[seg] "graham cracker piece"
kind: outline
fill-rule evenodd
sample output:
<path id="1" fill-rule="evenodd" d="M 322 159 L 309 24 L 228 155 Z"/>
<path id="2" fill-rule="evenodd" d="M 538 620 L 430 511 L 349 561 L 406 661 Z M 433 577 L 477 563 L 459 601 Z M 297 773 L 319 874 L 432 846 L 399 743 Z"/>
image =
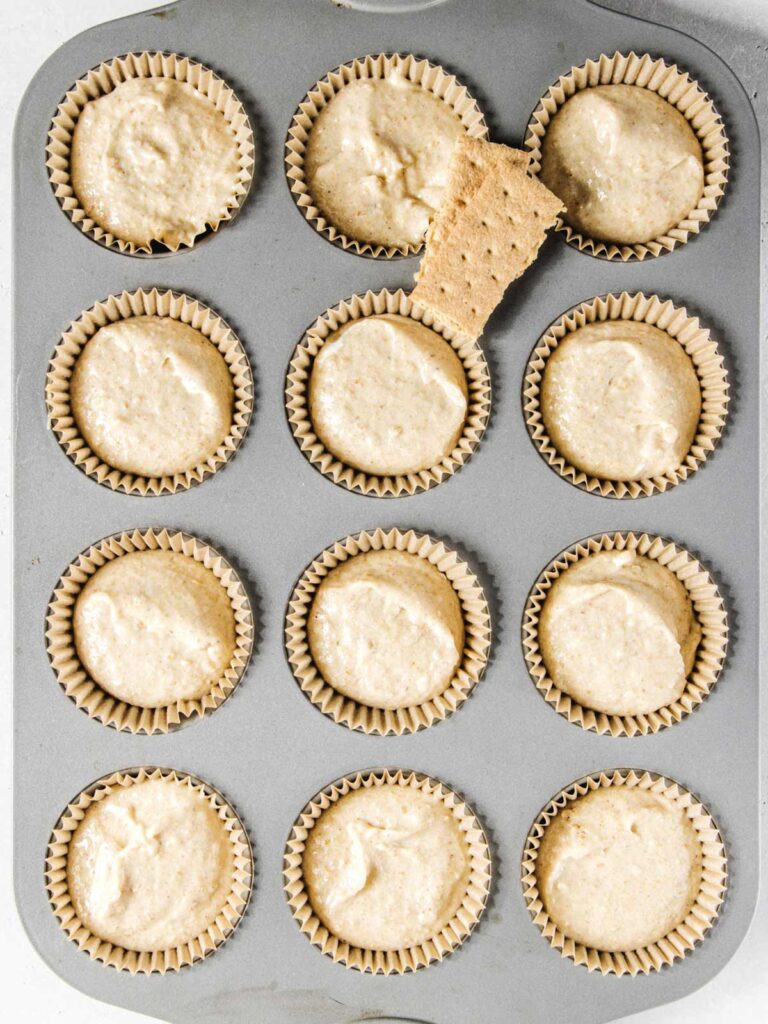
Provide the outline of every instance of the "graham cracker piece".
<path id="1" fill-rule="evenodd" d="M 564 204 L 540 182 L 526 173 L 527 157 L 510 148 L 472 140 L 480 143 L 481 149 L 462 147 L 451 169 L 447 202 L 437 215 L 435 231 L 427 239 L 426 250 L 416 277 L 417 283 L 411 297 L 445 323 L 471 338 L 479 337 L 492 311 L 500 301 L 509 283 L 521 275 L 535 259 L 549 227 L 553 225 Z"/>
<path id="2" fill-rule="evenodd" d="M 433 254 L 444 236 L 449 225 L 453 223 L 457 214 L 471 199 L 480 187 L 486 175 L 497 165 L 518 166 L 527 171 L 530 160 L 530 153 L 463 134 L 457 142 L 452 155 L 445 194 L 446 198 L 431 223 L 426 238 Z"/>

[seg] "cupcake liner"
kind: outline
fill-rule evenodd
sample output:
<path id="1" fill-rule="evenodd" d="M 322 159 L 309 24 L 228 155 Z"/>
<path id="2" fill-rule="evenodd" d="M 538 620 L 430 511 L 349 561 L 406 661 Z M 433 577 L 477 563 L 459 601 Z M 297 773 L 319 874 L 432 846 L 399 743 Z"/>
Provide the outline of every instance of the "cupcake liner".
<path id="1" fill-rule="evenodd" d="M 379 497 L 396 497 L 430 489 L 451 476 L 467 462 L 480 443 L 489 419 L 491 400 L 491 385 L 488 367 L 480 345 L 438 321 L 401 289 L 393 293 L 385 289 L 377 293 L 369 291 L 352 297 L 325 311 L 308 330 L 295 350 L 288 369 L 285 392 L 286 408 L 289 424 L 299 448 L 312 465 L 335 483 L 357 493 Z M 314 360 L 329 336 L 349 321 L 380 314 L 396 314 L 411 318 L 436 332 L 450 344 L 461 361 L 465 372 L 468 393 L 466 418 L 463 430 L 452 452 L 434 466 L 414 473 L 394 475 L 372 475 L 344 463 L 329 451 L 314 431 L 309 405 L 310 382 Z"/>
<path id="2" fill-rule="evenodd" d="M 686 550 L 663 538 L 643 533 L 618 532 L 589 537 L 560 553 L 541 573 L 528 596 L 522 623 L 523 652 L 531 679 L 546 701 L 564 718 L 586 730 L 615 737 L 628 737 L 653 734 L 680 721 L 704 701 L 719 678 L 727 652 L 729 631 L 726 609 L 718 588 L 710 573 Z M 685 587 L 702 632 L 694 663 L 683 692 L 676 701 L 649 714 L 627 715 L 610 715 L 584 707 L 557 687 L 548 674 L 540 647 L 538 634 L 540 615 L 550 589 L 559 576 L 574 564 L 599 551 L 632 551 L 658 562 L 675 574 Z"/>
<path id="3" fill-rule="evenodd" d="M 727 861 L 725 847 L 716 823 L 705 806 L 699 802 L 697 797 L 673 780 L 653 772 L 638 770 L 617 769 L 594 774 L 573 782 L 549 801 L 536 818 L 526 839 L 521 868 L 522 885 L 527 908 L 534 923 L 553 948 L 591 972 L 596 970 L 603 974 L 627 975 L 648 974 L 685 956 L 702 940 L 716 921 L 727 887 Z M 546 912 L 538 889 L 536 863 L 542 837 L 551 820 L 568 804 L 601 787 L 622 785 L 642 788 L 664 797 L 685 811 L 697 833 L 702 847 L 702 880 L 696 902 L 682 923 L 657 942 L 628 952 L 611 953 L 582 945 L 561 932 Z"/>
<path id="4" fill-rule="evenodd" d="M 685 309 L 655 295 L 611 293 L 584 302 L 568 311 L 550 326 L 538 341 L 527 365 L 523 388 L 523 409 L 530 436 L 545 461 L 565 480 L 584 491 L 612 498 L 636 498 L 664 492 L 688 478 L 701 466 L 716 447 L 726 423 L 729 400 L 729 381 L 722 354 L 706 328 Z M 569 463 L 554 445 L 547 432 L 540 405 L 541 383 L 549 357 L 564 337 L 589 323 L 623 320 L 646 323 L 665 331 L 682 346 L 691 359 L 700 385 L 702 404 L 697 430 L 690 449 L 681 465 L 665 474 L 636 481 L 614 481 L 591 476 Z"/>
<path id="5" fill-rule="evenodd" d="M 473 137 L 486 137 L 488 133 L 483 114 L 466 87 L 442 67 L 408 54 L 384 54 L 366 56 L 350 61 L 331 71 L 313 86 L 297 109 L 290 124 L 285 145 L 285 162 L 287 181 L 294 201 L 312 227 L 331 242 L 358 255 L 376 258 L 411 257 L 423 249 L 423 241 L 417 245 L 387 246 L 349 238 L 326 219 L 314 202 L 305 175 L 304 162 L 307 143 L 312 126 L 319 113 L 344 86 L 358 79 L 382 79 L 397 71 L 445 101 L 459 117 L 467 132 Z"/>
<path id="6" fill-rule="evenodd" d="M 349 536 L 327 548 L 307 567 L 295 587 L 288 606 L 285 625 L 285 644 L 288 660 L 296 680 L 309 700 L 336 723 L 369 735 L 398 735 L 417 732 L 449 717 L 470 695 L 485 670 L 491 642 L 491 626 L 489 609 L 480 583 L 467 564 L 453 551 L 427 535 L 394 529 L 387 532 L 378 529 Z M 313 658 L 307 632 L 307 623 L 316 592 L 325 577 L 338 565 L 357 555 L 377 550 L 396 550 L 410 553 L 427 560 L 449 580 L 460 600 L 465 636 L 462 659 L 453 679 L 445 691 L 425 703 L 397 709 L 383 709 L 370 707 L 340 693 L 325 681 Z"/>
<path id="7" fill-rule="evenodd" d="M 94 240 L 121 253 L 150 256 L 164 255 L 193 247 L 204 234 L 217 231 L 221 223 L 232 219 L 243 205 L 251 185 L 254 171 L 254 137 L 249 119 L 241 102 L 226 82 L 204 65 L 173 53 L 143 51 L 119 56 L 90 70 L 72 86 L 60 103 L 49 129 L 46 151 L 49 180 L 60 206 L 74 224 Z M 213 102 L 233 129 L 237 138 L 239 171 L 233 185 L 232 196 L 220 219 L 207 224 L 205 230 L 182 240 L 176 247 L 159 242 L 148 245 L 139 245 L 119 238 L 95 222 L 82 208 L 72 186 L 70 175 L 70 149 L 77 120 L 86 103 L 111 92 L 120 84 L 128 79 L 151 77 L 171 78 L 187 83 Z"/>
<path id="8" fill-rule="evenodd" d="M 154 288 L 148 292 L 141 289 L 110 296 L 82 313 L 63 334 L 49 364 L 46 380 L 46 402 L 49 425 L 64 452 L 76 466 L 91 478 L 115 491 L 143 496 L 171 494 L 188 489 L 215 473 L 234 456 L 249 426 L 253 408 L 254 383 L 247 355 L 235 333 L 223 319 L 196 299 L 170 290 L 162 291 Z M 212 456 L 204 462 L 181 473 L 159 477 L 152 477 L 127 473 L 106 464 L 89 448 L 72 413 L 70 387 L 75 364 L 87 342 L 105 325 L 141 315 L 169 317 L 196 329 L 216 347 L 224 358 L 231 375 L 234 392 L 232 421 L 229 432 Z"/>
<path id="9" fill-rule="evenodd" d="M 627 245 L 589 238 L 569 226 L 561 216 L 555 228 L 564 234 L 566 241 L 580 251 L 610 260 L 641 260 L 671 251 L 696 235 L 715 213 L 727 184 L 730 162 L 729 142 L 721 117 L 709 96 L 688 73 L 646 54 L 638 55 L 632 52 L 626 55 L 617 52 L 610 56 L 603 54 L 579 67 L 574 67 L 550 87 L 531 116 L 526 130 L 525 145 L 531 153 L 531 173 L 538 174 L 541 167 L 542 145 L 549 124 L 556 113 L 575 92 L 598 85 L 625 84 L 647 88 L 669 102 L 686 117 L 702 147 L 704 170 L 704 191 L 696 207 L 677 225 L 651 241 Z"/>
<path id="10" fill-rule="evenodd" d="M 236 812 L 225 797 L 205 782 L 182 771 L 152 767 L 139 767 L 116 772 L 101 778 L 84 789 L 64 810 L 52 832 L 46 854 L 45 872 L 46 888 L 52 910 L 61 928 L 73 942 L 93 959 L 121 971 L 146 974 L 175 971 L 208 957 L 230 937 L 244 915 L 251 896 L 253 880 L 253 858 L 247 831 Z M 140 952 L 115 945 L 94 935 L 77 916 L 68 888 L 67 867 L 69 845 L 89 806 L 114 792 L 137 783 L 161 778 L 203 792 L 225 825 L 233 848 L 234 868 L 231 890 L 226 903 L 212 924 L 202 933 L 189 942 L 162 951 Z"/>
<path id="11" fill-rule="evenodd" d="M 230 563 L 213 548 L 197 538 L 178 531 L 156 530 L 149 528 L 114 534 L 87 548 L 68 566 L 55 587 L 46 615 L 46 636 L 48 656 L 57 679 L 67 696 L 90 717 L 119 731 L 145 734 L 168 733 L 191 719 L 214 711 L 229 697 L 242 678 L 251 655 L 254 636 L 254 621 L 250 602 L 242 582 Z M 73 631 L 74 608 L 80 592 L 91 576 L 107 562 L 130 553 L 145 550 L 163 550 L 184 554 L 207 567 L 226 589 L 235 616 L 235 649 L 230 663 L 222 675 L 201 698 L 180 700 L 163 707 L 147 708 L 129 704 L 111 695 L 90 677 L 78 656 Z"/>
<path id="12" fill-rule="evenodd" d="M 370 974 L 398 975 L 424 968 L 443 959 L 461 945 L 471 934 L 483 913 L 489 896 L 491 883 L 491 857 L 489 845 L 481 823 L 470 806 L 458 794 L 436 779 L 418 772 L 398 769 L 368 770 L 347 775 L 327 786 L 308 803 L 295 821 L 287 842 L 283 863 L 284 888 L 290 909 L 302 932 L 323 954 L 346 967 Z M 305 884 L 303 872 L 303 855 L 309 833 L 323 812 L 352 790 L 390 784 L 420 790 L 430 794 L 439 793 L 445 806 L 451 809 L 466 837 L 470 852 L 470 876 L 465 897 L 455 915 L 436 936 L 421 944 L 395 951 L 381 951 L 353 946 L 329 932 L 313 911 Z"/>

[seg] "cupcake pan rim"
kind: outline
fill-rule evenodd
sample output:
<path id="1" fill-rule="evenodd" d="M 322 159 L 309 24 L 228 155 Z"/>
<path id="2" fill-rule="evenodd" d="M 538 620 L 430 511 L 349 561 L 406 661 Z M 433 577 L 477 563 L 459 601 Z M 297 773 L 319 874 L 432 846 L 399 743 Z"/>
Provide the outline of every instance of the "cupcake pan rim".
<path id="1" fill-rule="evenodd" d="M 306 980 L 315 1017 L 329 1009 L 314 997 L 320 990 L 350 1007 L 350 1017 L 377 1013 L 446 1023 L 482 1016 L 490 1024 L 535 1024 L 564 1016 L 576 1024 L 638 1012 L 661 1000 L 682 997 L 711 977 L 737 947 L 751 911 L 758 860 L 754 831 L 756 703 L 756 410 L 757 292 L 749 270 L 757 260 L 756 132 L 747 100 L 716 55 L 683 36 L 573 0 L 550 0 L 562 34 L 532 0 L 517 0 L 526 30 L 510 52 L 509 0 L 486 0 L 465 36 L 461 2 L 395 18 L 349 11 L 318 1 L 311 32 L 299 17 L 309 0 L 180 1 L 163 18 L 146 15 L 100 28 L 67 44 L 43 67 L 26 96 L 17 132 L 16 245 L 17 516 L 16 795 L 18 812 L 16 882 L 21 914 L 36 947 L 65 979 L 93 996 L 184 1021 L 192 988 L 202 1001 L 216 991 L 238 1023 L 257 1011 L 277 1024 L 296 1024 L 297 970 Z M 632 46 L 687 67 L 716 101 L 733 144 L 731 181 L 715 216 L 697 241 L 658 259 L 629 264 L 585 258 L 554 236 L 523 280 L 512 286 L 482 342 L 494 379 L 494 414 L 481 449 L 450 484 L 371 511 L 373 503 L 325 482 L 297 451 L 283 412 L 282 388 L 291 351 L 305 326 L 342 295 L 406 286 L 416 264 L 356 259 L 316 237 L 293 207 L 281 167 L 283 136 L 296 103 L 315 79 L 353 54 L 406 47 L 411 49 L 465 76 L 498 140 L 519 139 L 537 97 L 558 74 L 596 51 Z M 222 953 L 177 978 L 132 979 L 93 962 L 64 940 L 43 896 L 41 843 L 67 800 L 99 772 L 144 761 L 181 766 L 219 784 L 246 816 L 262 869 L 245 929 Z M 88 721 L 61 698 L 43 654 L 43 610 L 63 565 L 92 540 L 147 521 L 172 524 L 214 542 L 258 585 L 262 636 L 252 670 L 233 705 L 167 737 L 118 734 Z M 41 155 L 50 118 L 65 88 L 100 58 L 137 46 L 197 54 L 226 77 L 249 108 L 268 170 L 231 228 L 147 278 L 148 263 L 116 258 L 67 224 L 51 192 Z M 458 786 L 481 816 L 494 847 L 497 885 L 481 926 L 457 956 L 403 979 L 362 977 L 319 955 L 291 921 L 280 886 L 280 858 L 293 815 L 321 784 L 349 769 L 382 762 L 417 766 Z M 67 462 L 46 425 L 42 392 L 45 364 L 68 317 L 101 296 L 151 282 L 201 296 L 231 321 L 247 346 L 260 392 L 249 436 L 226 472 L 141 514 L 140 498 L 93 486 Z M 614 763 L 644 763 L 694 788 L 715 814 L 731 853 L 732 883 L 717 926 L 694 953 L 645 983 L 580 972 L 538 939 L 517 886 L 524 832 L 538 806 L 572 777 Z M 483 682 L 457 716 L 416 736 L 371 738 L 342 729 L 310 707 L 289 673 L 280 631 L 291 584 L 312 557 L 335 538 L 394 520 L 444 540 L 470 560 L 485 585 L 497 639 Z M 700 314 L 724 348 L 733 396 L 718 452 L 693 479 L 650 502 L 606 504 L 562 483 L 540 460 L 525 429 L 519 395 L 526 358 L 543 328 L 572 301 L 622 288 L 670 296 Z M 674 538 L 701 557 L 724 587 L 731 625 L 728 669 L 703 706 L 674 729 L 635 744 L 580 732 L 545 705 L 527 679 L 518 629 L 528 588 L 549 557 L 575 538 L 625 527 Z M 258 989 L 241 1013 L 239 1000 L 249 987 Z"/>

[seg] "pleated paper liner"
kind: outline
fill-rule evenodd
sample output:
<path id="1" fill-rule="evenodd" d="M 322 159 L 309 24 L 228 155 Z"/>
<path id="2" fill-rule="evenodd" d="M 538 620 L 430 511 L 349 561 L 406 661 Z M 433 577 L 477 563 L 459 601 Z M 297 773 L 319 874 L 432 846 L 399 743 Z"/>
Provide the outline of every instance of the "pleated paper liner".
<path id="1" fill-rule="evenodd" d="M 70 699 L 90 717 L 116 730 L 139 734 L 167 733 L 192 719 L 212 712 L 229 697 L 242 678 L 251 655 L 254 636 L 254 619 L 248 595 L 236 571 L 222 555 L 201 540 L 182 532 L 148 528 L 112 535 L 87 548 L 66 569 L 57 584 L 48 607 L 46 619 L 46 638 L 48 655 L 59 684 Z M 73 630 L 75 604 L 83 587 L 99 568 L 108 562 L 129 553 L 159 550 L 180 553 L 204 565 L 224 587 L 230 600 L 235 620 L 235 648 L 230 662 L 222 675 L 201 698 L 180 700 L 163 707 L 147 708 L 129 704 L 111 695 L 89 676 L 78 655 Z"/>
<path id="2" fill-rule="evenodd" d="M 549 124 L 559 109 L 578 91 L 599 85 L 624 84 L 646 88 L 668 101 L 685 116 L 702 147 L 704 170 L 704 189 L 697 205 L 687 216 L 665 234 L 647 242 L 628 245 L 586 237 L 568 225 L 561 216 L 555 228 L 564 234 L 566 241 L 580 251 L 610 260 L 641 260 L 671 251 L 699 233 L 714 215 L 727 185 L 730 162 L 729 142 L 723 122 L 711 99 L 687 73 L 661 59 L 654 59 L 648 54 L 616 53 L 611 56 L 603 54 L 579 67 L 573 67 L 553 84 L 540 101 L 527 126 L 525 144 L 531 153 L 531 173 L 538 174 L 541 167 L 542 145 Z"/>
<path id="3" fill-rule="evenodd" d="M 426 967 L 443 959 L 458 948 L 472 933 L 484 911 L 489 896 L 491 883 L 491 853 L 483 827 L 472 809 L 461 796 L 436 779 L 420 773 L 403 769 L 371 769 L 350 774 L 328 785 L 309 802 L 296 820 L 287 842 L 283 863 L 284 888 L 290 909 L 302 932 L 323 954 L 346 967 L 370 974 L 399 975 Z M 353 946 L 329 932 L 316 915 L 310 902 L 303 874 L 303 856 L 308 835 L 323 812 L 352 790 L 394 785 L 440 795 L 445 806 L 451 810 L 465 836 L 470 855 L 470 876 L 463 901 L 453 918 L 430 940 L 415 946 L 395 951 L 383 951 Z"/>
<path id="4" fill-rule="evenodd" d="M 202 780 L 181 771 L 152 767 L 141 767 L 119 771 L 101 778 L 84 789 L 65 809 L 52 832 L 46 854 L 45 879 L 49 902 L 61 928 L 72 941 L 93 959 L 113 968 L 133 974 L 163 974 L 181 969 L 208 957 L 229 938 L 243 917 L 250 899 L 253 881 L 253 858 L 248 834 L 236 812 L 224 796 Z M 231 888 L 227 901 L 215 919 L 206 930 L 187 943 L 161 951 L 141 952 L 115 945 L 94 935 L 77 916 L 68 887 L 67 866 L 70 843 L 89 806 L 114 792 L 137 783 L 163 778 L 169 784 L 183 785 L 203 793 L 225 826 L 233 848 L 234 868 Z"/>
<path id="5" fill-rule="evenodd" d="M 288 606 L 285 627 L 285 643 L 288 660 L 296 680 L 307 698 L 326 715 L 339 724 L 369 735 L 399 735 L 417 732 L 445 719 L 458 709 L 469 696 L 485 670 L 491 642 L 490 614 L 483 590 L 476 576 L 455 551 L 426 535 L 408 531 L 376 529 L 349 536 L 327 548 L 307 567 L 295 587 Z M 336 566 L 360 554 L 380 550 L 396 550 L 412 554 L 428 561 L 447 578 L 459 598 L 465 633 L 464 648 L 461 661 L 451 682 L 443 692 L 424 703 L 396 709 L 382 709 L 368 706 L 342 694 L 326 682 L 313 658 L 307 631 L 307 624 L 316 592 L 321 583 Z"/>
<path id="6" fill-rule="evenodd" d="M 212 310 L 190 296 L 169 290 L 165 291 L 139 289 L 110 296 L 82 313 L 62 336 L 49 364 L 46 381 L 46 402 L 49 424 L 63 450 L 73 463 L 88 476 L 101 484 L 121 493 L 149 496 L 177 493 L 200 483 L 223 467 L 236 453 L 248 428 L 252 414 L 254 387 L 251 368 L 244 347 L 228 324 Z M 151 477 L 124 472 L 105 463 L 88 445 L 73 414 L 70 391 L 74 367 L 85 345 L 105 325 L 141 315 L 153 315 L 172 318 L 197 330 L 215 346 L 224 358 L 232 378 L 234 397 L 231 427 L 215 453 L 206 461 L 177 474 Z"/>
<path id="7" fill-rule="evenodd" d="M 629 737 L 653 734 L 680 721 L 698 707 L 710 693 L 719 678 L 726 655 L 729 629 L 726 608 L 717 586 L 709 572 L 685 549 L 663 538 L 643 533 L 618 532 L 589 537 L 560 553 L 541 573 L 529 594 L 523 616 L 522 633 L 523 652 L 532 681 L 547 702 L 564 718 L 586 730 L 615 737 Z M 629 551 L 653 560 L 670 569 L 685 587 L 701 630 L 701 638 L 684 691 L 676 701 L 652 713 L 633 715 L 610 715 L 584 707 L 557 687 L 548 674 L 539 642 L 538 628 L 542 609 L 554 582 L 574 564 L 600 551 Z"/>
<path id="8" fill-rule="evenodd" d="M 285 163 L 287 180 L 294 202 L 312 227 L 328 240 L 342 248 L 363 256 L 388 259 L 416 255 L 423 247 L 423 241 L 416 245 L 387 246 L 348 237 L 331 223 L 314 203 L 304 166 L 306 149 L 313 123 L 327 103 L 350 82 L 363 79 L 383 79 L 396 72 L 442 99 L 453 109 L 470 135 L 474 137 L 487 137 L 488 131 L 484 118 L 475 100 L 460 81 L 441 67 L 409 54 L 393 54 L 370 55 L 350 61 L 331 71 L 313 86 L 298 107 L 289 126 L 285 147 Z"/>
<path id="9" fill-rule="evenodd" d="M 287 373 L 285 395 L 287 416 L 294 437 L 302 452 L 312 465 L 335 483 L 352 491 L 377 497 L 398 497 L 430 489 L 451 476 L 467 462 L 481 441 L 490 416 L 491 385 L 488 367 L 480 345 L 439 322 L 402 290 L 391 292 L 385 289 L 377 293 L 371 292 L 355 295 L 323 313 L 308 330 L 294 352 Z M 372 475 L 342 462 L 328 450 L 314 431 L 310 408 L 311 376 L 315 358 L 331 334 L 350 321 L 381 314 L 398 314 L 423 324 L 444 338 L 460 359 L 465 372 L 467 388 L 467 413 L 463 429 L 452 452 L 435 465 L 417 472 L 395 475 Z"/>
<path id="10" fill-rule="evenodd" d="M 254 171 L 254 137 L 249 119 L 241 102 L 227 83 L 207 67 L 186 57 L 171 53 L 142 51 L 119 56 L 90 70 L 72 86 L 60 103 L 49 129 L 46 151 L 49 180 L 60 206 L 74 224 L 94 240 L 121 253 L 138 256 L 165 255 L 190 248 L 205 235 L 216 232 L 222 223 L 232 219 L 243 205 L 251 185 Z M 219 217 L 173 246 L 158 241 L 148 245 L 139 245 L 116 236 L 87 215 L 73 189 L 70 174 L 70 151 L 77 120 L 87 103 L 110 93 L 120 84 L 130 79 L 150 77 L 168 78 L 187 83 L 212 102 L 233 129 L 238 145 L 238 172 L 232 183 L 232 195 Z"/>
<path id="11" fill-rule="evenodd" d="M 585 491 L 612 498 L 636 498 L 664 492 L 690 477 L 701 466 L 716 447 L 726 423 L 729 400 L 729 381 L 722 354 L 706 328 L 683 307 L 678 307 L 656 295 L 612 293 L 585 301 L 567 312 L 551 325 L 538 341 L 526 368 L 523 390 L 523 406 L 528 431 L 541 456 L 565 480 Z M 566 336 L 588 324 L 619 320 L 645 323 L 663 330 L 681 345 L 691 359 L 701 390 L 701 412 L 693 443 L 682 464 L 664 474 L 635 481 L 618 481 L 595 477 L 570 464 L 556 448 L 548 434 L 541 407 L 541 384 L 548 358 Z"/>
<path id="12" fill-rule="evenodd" d="M 553 798 L 538 815 L 527 836 L 521 867 L 522 886 L 527 907 L 534 923 L 553 948 L 577 964 L 602 974 L 628 975 L 649 974 L 686 956 L 714 925 L 726 892 L 728 871 L 725 847 L 716 823 L 705 806 L 691 793 L 675 781 L 655 773 L 641 770 L 616 769 L 590 775 L 572 783 Z M 702 851 L 702 878 L 696 901 L 684 920 L 666 936 L 654 943 L 628 952 L 606 952 L 582 945 L 563 933 L 549 917 L 541 899 L 536 876 L 537 857 L 542 837 L 548 825 L 563 808 L 591 791 L 607 786 L 626 786 L 650 791 L 667 799 L 686 813 L 698 836 Z"/>

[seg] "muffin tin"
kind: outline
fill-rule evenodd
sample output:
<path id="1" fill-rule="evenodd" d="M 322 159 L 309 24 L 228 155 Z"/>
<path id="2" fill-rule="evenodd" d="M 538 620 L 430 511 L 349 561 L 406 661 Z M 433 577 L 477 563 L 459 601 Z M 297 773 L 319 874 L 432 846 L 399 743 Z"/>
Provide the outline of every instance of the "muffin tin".
<path id="1" fill-rule="evenodd" d="M 606 1021 L 684 996 L 714 976 L 740 944 L 752 914 L 758 882 L 758 397 L 759 141 L 748 99 L 729 69 L 703 45 L 670 30 L 607 12 L 586 0 L 451 0 L 388 16 L 386 2 L 339 5 L 326 0 L 180 0 L 174 5 L 95 28 L 64 45 L 39 71 L 21 104 L 15 142 L 16 634 L 15 713 L 16 893 L 21 915 L 36 950 L 61 977 L 90 996 L 170 1021 L 341 1024 L 388 1015 L 439 1024 Z M 554 233 L 525 277 L 511 286 L 481 341 L 494 385 L 490 423 L 473 456 L 454 476 L 426 492 L 384 501 L 336 487 L 301 456 L 287 420 L 283 388 L 290 359 L 307 326 L 325 310 L 356 293 L 411 287 L 416 260 L 366 260 L 328 244 L 296 210 L 286 179 L 283 150 L 293 112 L 311 85 L 341 63 L 373 52 L 414 52 L 456 74 L 477 99 L 495 140 L 520 146 L 530 112 L 557 76 L 590 58 L 618 50 L 662 56 L 684 68 L 711 94 L 727 126 L 734 155 L 726 196 L 701 235 L 667 256 L 624 265 L 580 254 Z M 251 905 L 236 934 L 206 962 L 163 977 L 130 976 L 88 959 L 60 930 L 46 896 L 42 870 L 50 832 L 66 804 L 101 775 L 141 764 L 189 771 L 227 794 L 249 832 L 257 868 Z M 472 937 L 445 962 L 403 977 L 367 976 L 324 958 L 299 932 L 282 888 L 286 839 L 302 806 L 335 778 L 367 768 L 408 768 L 437 778 L 466 797 L 486 829 L 494 862 L 489 906 Z M 253 368 L 256 396 L 250 429 L 230 463 L 197 488 L 152 498 L 113 492 L 74 469 L 46 423 L 45 374 L 52 351 L 70 322 L 106 295 L 155 286 L 189 294 L 218 310 L 241 339 Z M 183 729 L 153 736 L 119 733 L 80 713 L 57 685 L 44 648 L 45 611 L 59 575 L 79 551 L 119 531 L 152 526 L 186 531 L 212 544 L 235 566 L 251 597 L 255 621 L 254 656 L 237 691 L 217 711 Z M 241 213 L 202 245 L 163 260 L 131 258 L 94 243 L 60 211 L 45 169 L 46 134 L 62 95 L 89 67 L 137 49 L 171 51 L 202 61 L 224 77 L 246 106 L 257 140 L 256 178 Z M 563 310 L 602 294 L 627 290 L 669 298 L 710 327 L 726 358 L 733 398 L 723 439 L 699 472 L 664 495 L 619 502 L 579 491 L 550 471 L 529 439 L 523 414 L 522 383 L 532 346 Z M 541 807 L 576 778 L 616 768 L 646 769 L 677 780 L 703 800 L 722 830 L 731 865 L 727 897 L 712 933 L 687 958 L 646 978 L 603 976 L 560 958 L 531 923 L 520 882 L 525 838 Z M 353 733 L 313 708 L 293 678 L 284 645 L 285 614 L 294 584 L 317 553 L 349 533 L 397 526 L 444 540 L 477 574 L 491 606 L 493 640 L 486 674 L 456 714 L 416 734 L 382 737 Z M 543 701 L 527 674 L 520 628 L 527 598 L 539 574 L 558 552 L 597 532 L 652 532 L 684 546 L 713 571 L 728 607 L 731 641 L 722 676 L 708 699 L 684 720 L 653 735 L 617 738 L 580 730 Z"/>

